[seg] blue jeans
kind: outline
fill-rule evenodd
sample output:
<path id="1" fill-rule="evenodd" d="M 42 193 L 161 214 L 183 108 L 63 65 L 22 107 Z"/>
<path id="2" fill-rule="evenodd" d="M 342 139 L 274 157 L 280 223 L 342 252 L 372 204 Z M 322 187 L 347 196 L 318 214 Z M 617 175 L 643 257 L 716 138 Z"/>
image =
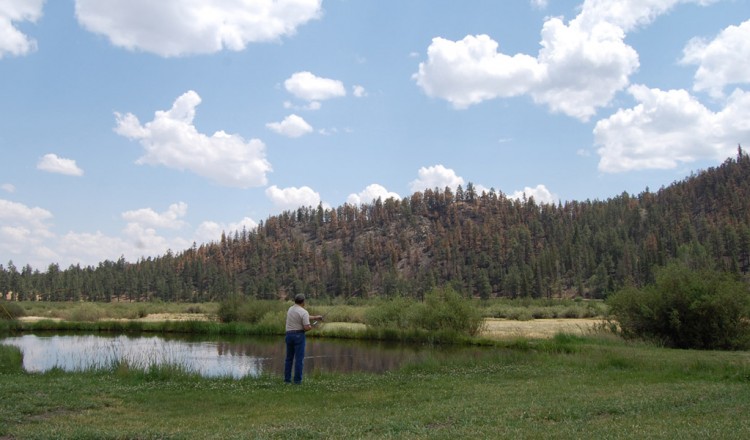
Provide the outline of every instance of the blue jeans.
<path id="1" fill-rule="evenodd" d="M 298 333 L 287 333 L 285 338 L 286 346 L 286 354 L 284 374 L 284 381 L 288 383 L 291 382 L 292 376 L 292 366 L 294 366 L 294 384 L 301 384 L 302 380 L 303 366 L 306 340 L 304 331 Z"/>

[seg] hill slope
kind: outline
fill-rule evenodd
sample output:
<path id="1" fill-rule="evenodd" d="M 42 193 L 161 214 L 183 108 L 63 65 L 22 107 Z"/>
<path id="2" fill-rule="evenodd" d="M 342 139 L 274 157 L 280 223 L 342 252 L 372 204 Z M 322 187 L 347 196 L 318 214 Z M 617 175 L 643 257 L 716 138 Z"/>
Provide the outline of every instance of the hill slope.
<path id="1" fill-rule="evenodd" d="M 300 292 L 332 296 L 419 295 L 433 286 L 449 283 L 467 295 L 544 296 L 564 294 L 600 296 L 627 283 L 640 285 L 652 279 L 652 267 L 678 256 L 739 273 L 747 273 L 750 265 L 750 159 L 740 150 L 738 157 L 653 193 L 646 191 L 635 197 L 624 194 L 605 201 L 568 202 L 556 205 L 537 205 L 533 200 L 515 201 L 495 192 L 476 194 L 471 184 L 465 189 L 428 190 L 401 200 L 389 199 L 358 207 L 347 205 L 330 210 L 305 208 L 271 217 L 254 232 L 239 232 L 214 243 L 189 250 L 175 259 L 185 275 L 210 265 L 220 273 L 231 274 L 230 286 L 244 293 L 264 298 Z"/>
<path id="2" fill-rule="evenodd" d="M 196 246 L 181 253 L 132 263 L 105 261 L 95 268 L 72 267 L 58 273 L 14 274 L 0 270 L 0 292 L 13 291 L 18 298 L 36 294 L 48 299 L 106 299 L 119 294 L 135 299 L 192 300 L 218 299 L 237 293 L 263 298 L 284 297 L 301 291 L 313 296 L 356 297 L 404 295 L 419 296 L 434 286 L 449 284 L 467 296 L 571 296 L 602 297 L 626 284 L 642 285 L 652 280 L 652 268 L 676 257 L 744 275 L 750 270 L 750 158 L 739 148 L 737 157 L 654 192 L 645 191 L 637 196 L 623 194 L 604 201 L 575 201 L 555 205 L 537 204 L 533 199 L 517 201 L 495 192 L 477 194 L 473 186 L 428 190 L 400 200 L 390 199 L 360 206 L 344 205 L 335 209 L 303 208 L 270 217 L 254 231 L 237 231 L 216 242 Z"/>

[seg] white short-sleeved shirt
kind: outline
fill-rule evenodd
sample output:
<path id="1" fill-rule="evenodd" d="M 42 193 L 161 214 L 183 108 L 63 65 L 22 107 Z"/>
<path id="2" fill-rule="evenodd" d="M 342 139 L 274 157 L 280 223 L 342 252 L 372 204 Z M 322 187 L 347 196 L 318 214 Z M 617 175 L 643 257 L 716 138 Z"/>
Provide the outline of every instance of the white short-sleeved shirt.
<path id="1" fill-rule="evenodd" d="M 305 329 L 305 326 L 309 326 L 310 324 L 308 311 L 302 307 L 296 304 L 294 304 L 288 309 L 286 323 L 286 331 L 300 331 Z"/>

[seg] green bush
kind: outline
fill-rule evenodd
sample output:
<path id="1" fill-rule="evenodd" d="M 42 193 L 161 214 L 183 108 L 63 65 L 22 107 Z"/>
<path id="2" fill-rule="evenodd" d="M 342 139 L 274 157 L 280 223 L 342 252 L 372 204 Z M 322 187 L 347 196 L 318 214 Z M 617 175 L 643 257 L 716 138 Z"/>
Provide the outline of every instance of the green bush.
<path id="1" fill-rule="evenodd" d="M 242 322 L 254 324 L 258 323 L 266 314 L 284 311 L 288 308 L 288 304 L 276 301 L 268 301 L 248 299 L 239 296 L 235 296 L 219 304 L 218 317 L 221 322 Z"/>
<path id="2" fill-rule="evenodd" d="M 470 301 L 463 298 L 451 288 L 435 289 L 426 295 L 424 302 L 418 302 L 401 298 L 385 301 L 367 310 L 365 314 L 365 323 L 371 327 L 405 330 L 425 330 L 431 332 L 451 332 L 463 334 L 475 335 L 480 332 L 483 321 L 481 313 Z"/>
<path id="3" fill-rule="evenodd" d="M 80 303 L 72 310 L 68 319 L 72 321 L 87 322 L 93 322 L 106 317 L 106 314 L 103 308 L 94 303 Z"/>
<path id="4" fill-rule="evenodd" d="M 411 324 L 408 316 L 408 312 L 417 302 L 403 298 L 393 298 L 395 299 L 385 300 L 366 310 L 364 316 L 364 323 L 373 327 L 403 329 L 409 328 Z"/>
<path id="5" fill-rule="evenodd" d="M 418 327 L 431 331 L 447 330 L 474 336 L 480 332 L 483 321 L 482 316 L 470 301 L 466 300 L 451 288 L 433 290 L 425 296 L 425 301 L 415 317 Z"/>
<path id="6" fill-rule="evenodd" d="M 655 284 L 642 289 L 626 288 L 611 296 L 608 300 L 612 315 L 619 323 L 622 335 L 626 337 L 653 340 L 670 347 L 708 349 L 744 349 L 750 347 L 750 292 L 747 285 L 731 278 L 728 274 L 707 270 L 695 271 L 680 263 L 673 263 L 657 271 Z"/>
<path id="7" fill-rule="evenodd" d="M 286 312 L 282 311 L 268 311 L 257 321 L 257 329 L 259 333 L 272 335 L 273 334 L 283 334 L 285 330 L 286 316 Z"/>
<path id="8" fill-rule="evenodd" d="M 25 315 L 24 309 L 18 304 L 10 301 L 0 300 L 0 320 L 11 320 L 16 319 Z"/>
<path id="9" fill-rule="evenodd" d="M 200 314 L 204 313 L 204 312 L 200 305 L 192 305 L 187 307 L 185 312 L 191 314 Z"/>
<path id="10" fill-rule="evenodd" d="M 240 296 L 233 296 L 225 300 L 220 303 L 219 308 L 217 312 L 217 316 L 220 322 L 228 323 L 231 322 L 238 322 L 238 310 L 240 305 L 243 300 Z"/>

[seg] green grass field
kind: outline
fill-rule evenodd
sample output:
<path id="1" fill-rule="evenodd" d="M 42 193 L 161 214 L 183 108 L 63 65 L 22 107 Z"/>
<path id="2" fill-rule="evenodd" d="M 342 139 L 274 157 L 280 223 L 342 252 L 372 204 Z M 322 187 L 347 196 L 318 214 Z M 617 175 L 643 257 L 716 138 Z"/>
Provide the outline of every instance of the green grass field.
<path id="1" fill-rule="evenodd" d="M 750 352 L 718 352 L 673 350 L 640 344 L 628 344 L 613 337 L 582 338 L 562 335 L 550 340 L 523 340 L 501 343 L 479 358 L 439 362 L 431 359 L 388 374 L 331 374 L 307 376 L 302 387 L 285 385 L 278 376 L 238 380 L 198 378 L 181 373 L 178 368 L 162 368 L 149 371 L 132 371 L 121 365 L 97 372 L 28 374 L 19 369 L 20 355 L 15 348 L 0 347 L 0 438 L 30 439 L 217 438 L 326 438 L 537 438 L 662 439 L 750 438 Z"/>

